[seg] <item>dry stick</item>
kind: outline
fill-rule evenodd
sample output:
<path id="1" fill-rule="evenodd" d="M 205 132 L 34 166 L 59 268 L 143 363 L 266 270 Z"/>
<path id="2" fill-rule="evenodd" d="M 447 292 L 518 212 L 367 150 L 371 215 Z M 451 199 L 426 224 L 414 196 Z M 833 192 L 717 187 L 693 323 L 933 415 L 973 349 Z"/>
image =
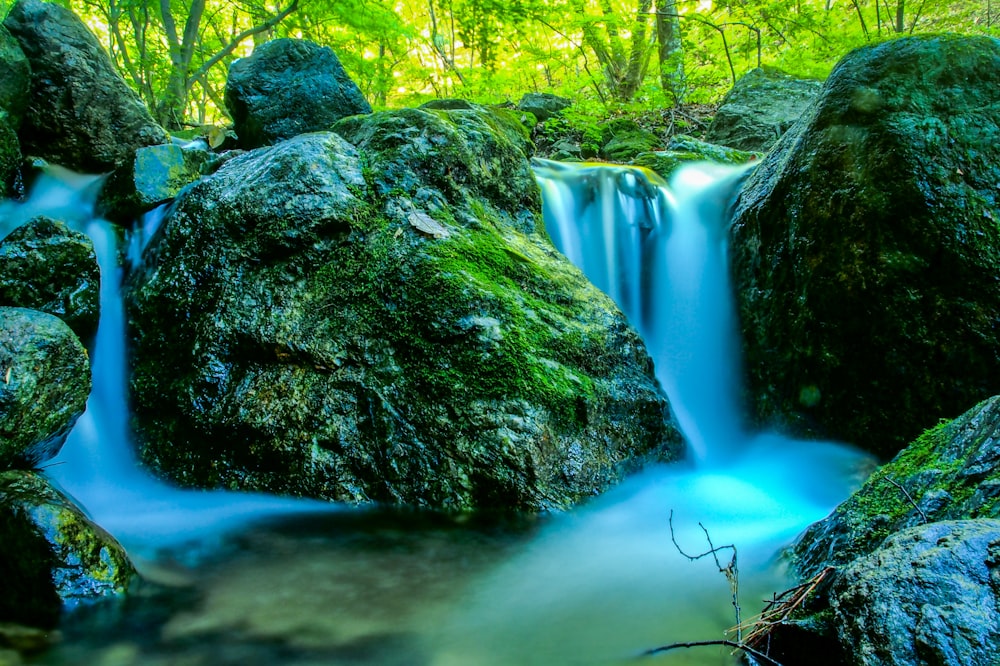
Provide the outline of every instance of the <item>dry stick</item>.
<path id="1" fill-rule="evenodd" d="M 891 484 L 901 491 L 906 498 L 922 517 L 924 523 L 929 522 L 926 514 L 917 504 L 913 498 L 904 487 L 897 482 L 890 476 L 883 477 Z"/>
<path id="2" fill-rule="evenodd" d="M 707 646 L 724 646 L 740 650 L 760 661 L 771 666 L 781 666 L 783 665 L 763 653 L 755 649 L 737 642 L 728 640 L 713 640 L 709 641 L 699 641 L 693 642 L 675 643 L 651 649 L 644 652 L 641 656 L 650 656 L 664 652 L 680 648 L 687 648 Z"/>

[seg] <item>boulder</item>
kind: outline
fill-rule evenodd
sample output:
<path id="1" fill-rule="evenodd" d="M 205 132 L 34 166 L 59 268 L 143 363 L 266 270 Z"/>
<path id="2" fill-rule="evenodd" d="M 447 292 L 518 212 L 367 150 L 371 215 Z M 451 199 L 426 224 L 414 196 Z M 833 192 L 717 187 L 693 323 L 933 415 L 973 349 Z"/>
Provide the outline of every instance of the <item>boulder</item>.
<path id="1" fill-rule="evenodd" d="M 46 628 L 55 627 L 64 609 L 122 593 L 126 590 L 135 572 L 122 547 L 108 534 L 89 520 L 68 498 L 58 491 L 40 474 L 17 470 L 0 472 L 0 569 L 5 573 L 4 592 L 0 597 L 0 623 L 13 623 Z"/>
<path id="2" fill-rule="evenodd" d="M 776 627 L 770 638 L 771 656 L 783 664 L 981 664 L 991 663 L 1000 635 L 997 608 L 1000 550 L 1000 396 L 992 397 L 952 421 L 945 421 L 921 435 L 892 460 L 874 472 L 864 485 L 829 516 L 810 527 L 789 552 L 794 569 L 803 581 L 821 577 L 825 580 L 788 621 Z M 822 646 L 826 661 L 817 662 L 817 646 Z M 991 646 L 973 655 L 975 645 Z"/>
<path id="3" fill-rule="evenodd" d="M 348 76 L 332 50 L 305 40 L 285 38 L 271 41 L 257 47 L 250 56 L 236 61 L 231 65 L 225 91 L 225 104 L 231 115 L 241 147 L 254 148 L 272 144 L 307 132 L 328 130 L 336 121 L 347 116 L 370 113 L 371 108 L 358 87 Z"/>
<path id="4" fill-rule="evenodd" d="M 112 173 L 99 194 L 98 207 L 106 218 L 124 223 L 133 221 L 146 212 L 173 199 L 181 189 L 201 177 L 213 167 L 217 158 L 201 140 L 187 143 L 174 143 L 138 148 L 133 159 Z"/>
<path id="5" fill-rule="evenodd" d="M 559 114 L 564 110 L 572 105 L 571 100 L 549 93 L 526 93 L 518 103 L 516 108 L 520 111 L 530 113 L 535 117 L 538 122 L 543 122 L 554 116 Z"/>
<path id="6" fill-rule="evenodd" d="M 17 130 L 20 125 L 22 117 L 26 109 L 31 78 L 31 70 L 29 62 L 18 42 L 4 26 L 0 24 L 0 71 L 5 72 L 0 79 L 0 118 L 5 118 L 10 128 Z"/>
<path id="7" fill-rule="evenodd" d="M 90 373 L 88 355 L 77 337 L 64 322 L 52 315 L 29 309 L 0 307 L 0 470 L 14 466 L 31 467 L 49 459 L 57 454 L 76 419 L 83 412 L 90 389 Z"/>
<path id="8" fill-rule="evenodd" d="M 127 295 L 132 322 L 133 390 L 142 460 L 183 485 L 251 489 L 356 502 L 374 501 L 443 507 L 562 508 L 598 493 L 647 460 L 673 458 L 681 446 L 641 341 L 607 297 L 592 287 L 542 236 L 539 193 L 523 151 L 529 144 L 525 129 L 500 112 L 479 109 L 406 110 L 346 118 L 335 126 L 340 134 L 312 133 L 238 156 L 179 195 L 161 235 L 147 251 L 145 266 L 132 276 Z"/>
<path id="9" fill-rule="evenodd" d="M 816 103 L 781 140 L 748 179 L 737 202 L 731 234 L 733 273 L 743 333 L 749 392 L 756 421 L 852 443 L 887 458 L 942 416 L 952 416 L 1000 390 L 1000 204 L 1000 106 L 995 93 L 1000 83 L 1000 42 L 992 37 L 907 37 L 853 51 L 836 66 Z"/>
<path id="10" fill-rule="evenodd" d="M 0 115 L 0 198 L 8 197 L 17 195 L 20 178 L 20 170 L 22 159 L 19 141 L 16 133 L 9 123 L 7 118 Z"/>
<path id="11" fill-rule="evenodd" d="M 39 310 L 59 317 L 84 341 L 90 340 L 96 332 L 99 318 L 100 272 L 92 241 L 84 234 L 70 229 L 62 222 L 45 217 L 37 217 L 16 229 L 0 242 L 0 306 L 11 306 Z"/>
<path id="12" fill-rule="evenodd" d="M 775 70 L 756 68 L 741 77 L 723 99 L 705 135 L 705 141 L 751 152 L 767 152 L 775 143 L 795 122 L 818 95 L 823 83 L 817 80 L 796 78 Z"/>
<path id="13" fill-rule="evenodd" d="M 17 0 L 3 24 L 18 41 L 31 66 L 31 88 L 20 133 L 22 150 L 26 153 L 81 172 L 97 173 L 110 171 L 128 162 L 138 147 L 168 142 L 169 138 L 165 131 L 154 122 L 139 97 L 129 88 L 96 38 L 76 15 L 62 6 L 35 0 Z"/>
<path id="14" fill-rule="evenodd" d="M 830 591 L 832 618 L 840 643 L 848 657 L 846 663 L 858 666 L 921 666 L 927 664 L 974 666 L 993 666 L 1000 651 L 1000 520 L 960 520 L 938 522 L 912 527 L 891 536 L 871 555 L 858 558 L 840 572 Z"/>

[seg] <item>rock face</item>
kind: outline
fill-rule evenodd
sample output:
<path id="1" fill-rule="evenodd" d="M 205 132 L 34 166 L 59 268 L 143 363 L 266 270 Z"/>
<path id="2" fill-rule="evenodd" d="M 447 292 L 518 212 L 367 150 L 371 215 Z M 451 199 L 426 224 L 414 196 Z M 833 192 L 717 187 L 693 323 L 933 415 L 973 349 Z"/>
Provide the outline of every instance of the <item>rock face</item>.
<path id="1" fill-rule="evenodd" d="M 180 195 L 144 270 L 135 276 L 129 293 L 134 355 L 133 387 L 143 460 L 184 485 L 254 489 L 350 501 L 378 501 L 447 507 L 562 508 L 604 489 L 629 468 L 649 458 L 668 459 L 681 445 L 676 430 L 665 423 L 665 403 L 640 340 L 605 296 L 597 291 L 540 236 L 539 194 L 523 151 L 527 131 L 497 112 L 476 108 L 450 111 L 403 110 L 349 118 L 335 126 L 340 134 L 312 133 L 236 157 Z"/>
<path id="2" fill-rule="evenodd" d="M 89 340 L 96 332 L 99 316 L 100 271 L 92 242 L 85 234 L 71 230 L 64 223 L 45 217 L 38 217 L 17 228 L 0 242 L 0 306 L 12 306 L 40 310 L 59 317 L 83 340 Z"/>
<path id="3" fill-rule="evenodd" d="M 23 152 L 77 171 L 95 173 L 110 171 L 130 160 L 137 147 L 167 142 L 170 138 L 151 118 L 145 106 L 116 71 L 112 62 L 95 37 L 69 9 L 39 0 L 18 0 L 3 23 L 18 41 L 31 65 L 31 89 L 20 135 Z"/>
<path id="4" fill-rule="evenodd" d="M 828 660 L 821 663 L 866 665 L 993 664 L 1000 645 L 1000 504 L 1000 396 L 994 396 L 954 420 L 932 428 L 871 476 L 864 486 L 825 519 L 812 526 L 792 549 L 794 567 L 804 580 L 817 575 L 827 567 L 836 568 L 794 621 L 779 629 L 772 638 L 773 657 L 785 665 L 817 663 L 816 648 L 822 644 Z"/>
<path id="5" fill-rule="evenodd" d="M 56 490 L 40 474 L 24 471 L 0 471 L 0 570 L 5 571 L 4 594 L 0 595 L 0 621 L 43 627 L 55 627 L 63 608 L 124 592 L 135 572 L 122 547 L 109 535 L 91 522 L 64 496 Z"/>
<path id="6" fill-rule="evenodd" d="M 767 152 L 795 122 L 816 98 L 822 86 L 822 81 L 795 78 L 776 71 L 757 68 L 741 77 L 723 99 L 715 116 L 705 136 L 706 141 L 746 151 Z"/>
<path id="7" fill-rule="evenodd" d="M 733 272 L 744 336 L 744 349 L 757 421 L 782 422 L 803 431 L 850 442 L 888 458 L 940 417 L 954 415 L 1000 390 L 1000 225 L 1000 107 L 995 92 L 1000 82 L 1000 41 L 989 38 L 922 37 L 901 39 L 854 51 L 837 65 L 818 100 L 762 162 L 746 184 L 737 203 L 732 236 Z"/>
<path id="8" fill-rule="evenodd" d="M 49 459 L 58 453 L 70 429 L 84 409 L 90 388 L 90 369 L 86 352 L 76 335 L 58 318 L 38 311 L 19 308 L 0 307 L 0 469 L 16 466 L 32 466 Z"/>
<path id="9" fill-rule="evenodd" d="M 350 80 L 333 51 L 308 41 L 287 38 L 274 40 L 257 47 L 251 56 L 238 60 L 231 66 L 225 92 L 225 104 L 231 115 L 242 147 L 253 148 L 269 145 L 307 132 L 328 130 L 336 121 L 350 115 L 370 113 L 372 109 L 354 82 Z"/>

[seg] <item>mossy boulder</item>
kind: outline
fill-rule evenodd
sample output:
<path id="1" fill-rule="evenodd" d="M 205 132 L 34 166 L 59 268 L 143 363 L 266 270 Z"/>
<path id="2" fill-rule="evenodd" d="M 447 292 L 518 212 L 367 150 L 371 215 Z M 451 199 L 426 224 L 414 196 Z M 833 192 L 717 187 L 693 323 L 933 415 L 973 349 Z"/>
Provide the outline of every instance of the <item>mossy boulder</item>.
<path id="1" fill-rule="evenodd" d="M 89 361 L 85 350 L 77 337 L 64 322 L 52 315 L 24 308 L 0 307 L 0 469 L 34 466 L 56 455 L 74 423 L 84 409 L 91 385 Z"/>
<path id="2" fill-rule="evenodd" d="M 1000 188 L 1000 41 L 989 37 L 906 37 L 853 51 L 836 66 L 816 103 L 760 163 L 745 185 L 736 206 L 731 251 L 753 411 L 758 423 L 780 423 L 801 432 L 849 442 L 887 458 L 940 418 L 952 416 L 1000 390 Z"/>
<path id="3" fill-rule="evenodd" d="M 6 120 L 10 127 L 16 131 L 19 128 L 22 116 L 26 108 L 30 84 L 31 70 L 29 62 L 18 42 L 4 26 L 0 24 L 0 71 L 4 72 L 0 80 L 0 120 Z"/>
<path id="4" fill-rule="evenodd" d="M 231 115 L 241 147 L 254 148 L 272 144 L 307 132 L 327 130 L 339 119 L 356 114 L 371 113 L 371 108 L 358 87 L 349 77 L 332 50 L 307 40 L 284 38 L 270 41 L 257 47 L 249 57 L 239 59 L 231 65 L 225 91 L 225 104 Z"/>
<path id="5" fill-rule="evenodd" d="M 22 156 L 20 149 L 20 144 L 16 133 L 9 123 L 8 119 L 0 115 L 0 197 L 12 196 L 17 194 Z"/>
<path id="6" fill-rule="evenodd" d="M 543 122 L 561 113 L 572 105 L 572 100 L 549 93 L 528 93 L 523 95 L 516 108 L 520 111 L 530 113 L 535 118 L 537 122 Z"/>
<path id="7" fill-rule="evenodd" d="M 734 165 L 744 164 L 759 159 L 761 154 L 712 144 L 684 135 L 674 135 L 668 144 L 666 150 L 640 153 L 632 160 L 632 164 L 652 170 L 666 180 L 681 166 L 686 163 L 709 162 Z"/>
<path id="8" fill-rule="evenodd" d="M 167 142 L 169 138 L 165 131 L 154 122 L 138 95 L 130 89 L 97 39 L 77 16 L 63 6 L 36 0 L 18 0 L 2 23 L 17 40 L 31 66 L 31 84 L 20 134 L 23 152 L 68 168 L 87 173 L 107 172 L 127 162 L 137 147 Z"/>
<path id="9" fill-rule="evenodd" d="M 0 601 L 0 621 L 47 628 L 56 626 L 63 609 L 125 592 L 135 572 L 121 545 L 91 521 L 69 499 L 57 490 L 40 474 L 28 471 L 0 471 L 0 571 L 4 572 L 5 579 Z"/>
<path id="10" fill-rule="evenodd" d="M 443 507 L 562 508 L 598 493 L 646 460 L 674 458 L 681 445 L 642 343 L 611 302 L 560 256 L 542 235 L 539 193 L 522 150 L 527 135 L 502 115 L 477 109 L 445 111 L 407 110 L 346 119 L 336 126 L 341 135 L 317 132 L 238 156 L 179 195 L 162 232 L 129 287 L 134 372 L 132 383 L 142 458 L 148 465 L 184 485 L 254 489 L 356 502 L 374 501 Z"/>
<path id="11" fill-rule="evenodd" d="M 803 581 L 823 574 L 824 582 L 788 622 L 776 629 L 772 638 L 773 657 L 787 665 L 814 663 L 816 646 L 825 644 L 826 664 L 918 664 L 928 663 L 987 664 L 1000 643 L 1000 625 L 997 620 L 1000 550 L 1000 395 L 982 402 L 959 417 L 928 430 L 889 462 L 874 472 L 864 485 L 829 516 L 810 527 L 790 551 L 792 565 Z M 992 646 L 986 652 L 975 646 Z"/>
<path id="12" fill-rule="evenodd" d="M 767 152 L 794 123 L 817 97 L 822 87 L 822 81 L 792 77 L 777 70 L 757 68 L 741 77 L 723 99 L 705 135 L 705 141 L 751 152 Z"/>
<path id="13" fill-rule="evenodd" d="M 617 118 L 602 125 L 602 145 L 600 151 L 600 156 L 608 160 L 625 163 L 633 160 L 637 155 L 655 150 L 661 147 L 663 142 L 653 133 L 640 127 L 635 121 L 625 118 Z"/>
<path id="14" fill-rule="evenodd" d="M 63 222 L 45 217 L 37 217 L 18 227 L 0 242 L 0 306 L 11 306 L 39 310 L 60 317 L 83 341 L 89 341 L 96 332 L 99 316 L 100 269 L 97 263 L 93 242 L 84 234 L 70 229 Z"/>

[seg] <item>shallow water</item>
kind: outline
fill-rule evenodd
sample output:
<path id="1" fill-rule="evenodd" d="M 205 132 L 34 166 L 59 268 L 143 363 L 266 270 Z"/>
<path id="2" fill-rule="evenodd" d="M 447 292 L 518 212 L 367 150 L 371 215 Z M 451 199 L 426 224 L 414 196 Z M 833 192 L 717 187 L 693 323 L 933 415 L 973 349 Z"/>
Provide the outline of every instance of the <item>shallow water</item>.
<path id="1" fill-rule="evenodd" d="M 805 527 L 824 516 L 860 482 L 866 458 L 838 444 L 793 441 L 779 435 L 745 432 L 738 403 L 739 367 L 731 298 L 725 276 L 724 214 L 735 176 L 702 170 L 669 188 L 633 169 L 546 164 L 539 171 L 553 240 L 601 287 L 615 297 L 644 337 L 691 446 L 693 463 L 649 469 L 575 512 L 541 518 L 484 515 L 448 516 L 428 512 L 351 508 L 323 503 L 235 493 L 181 491 L 149 477 L 136 464 L 129 435 L 117 238 L 103 221 L 91 221 L 92 207 L 73 219 L 93 236 L 102 266 L 102 320 L 94 350 L 95 388 L 84 416 L 48 473 L 126 546 L 144 576 L 127 598 L 78 608 L 66 615 L 61 643 L 29 661 L 43 664 L 388 664 L 502 666 L 737 663 L 727 647 L 706 647 L 641 657 L 644 651 L 666 643 L 721 639 L 737 621 L 730 584 L 711 557 L 688 559 L 714 546 L 736 545 L 742 619 L 759 611 L 762 601 L 789 585 L 777 554 Z M 30 210 L 8 205 L 0 213 L 24 221 Z M 728 565 L 731 550 L 719 554 Z"/>

